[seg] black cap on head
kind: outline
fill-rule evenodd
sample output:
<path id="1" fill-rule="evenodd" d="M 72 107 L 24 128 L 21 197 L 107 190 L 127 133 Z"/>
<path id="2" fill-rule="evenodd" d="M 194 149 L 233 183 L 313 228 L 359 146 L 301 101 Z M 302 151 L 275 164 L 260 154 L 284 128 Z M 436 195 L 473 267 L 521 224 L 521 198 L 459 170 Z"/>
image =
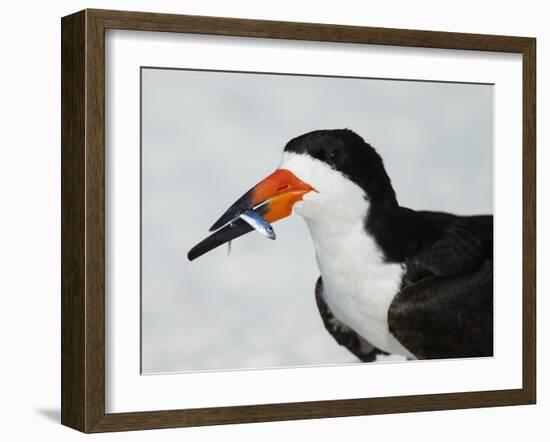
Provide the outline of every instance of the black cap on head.
<path id="1" fill-rule="evenodd" d="M 291 152 L 299 154 L 305 154 L 324 162 L 334 169 L 342 173 L 359 186 L 366 192 L 371 203 L 380 203 L 391 206 L 397 205 L 396 197 L 389 177 L 386 172 L 381 158 L 374 148 L 361 137 L 350 129 L 335 129 L 333 130 L 320 130 L 307 133 L 290 140 L 285 147 L 285 152 Z"/>

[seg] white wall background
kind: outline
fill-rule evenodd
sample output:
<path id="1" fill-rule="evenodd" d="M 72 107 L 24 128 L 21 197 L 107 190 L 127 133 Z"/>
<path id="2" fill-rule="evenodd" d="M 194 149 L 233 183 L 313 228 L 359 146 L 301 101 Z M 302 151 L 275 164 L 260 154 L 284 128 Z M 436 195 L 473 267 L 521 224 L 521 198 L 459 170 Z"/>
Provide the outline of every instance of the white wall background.
<path id="1" fill-rule="evenodd" d="M 550 75 L 550 33 L 545 2 L 525 1 L 520 4 L 500 1 L 445 3 L 434 1 L 355 2 L 344 0 L 338 2 L 288 1 L 270 2 L 203 0 L 145 2 L 108 0 L 31 2 L 22 0 L 4 5 L 1 31 L 2 65 L 0 72 L 1 143 L 0 184 L 3 211 L 0 220 L 0 295 L 4 301 L 0 316 L 0 326 L 3 354 L 0 381 L 2 423 L 0 433 L 2 440 L 44 439 L 60 441 L 84 439 L 82 435 L 59 425 L 60 365 L 60 297 L 60 203 L 60 17 L 86 7 L 347 24 L 534 36 L 538 38 L 538 64 L 539 226 L 548 225 L 550 214 L 545 190 L 550 184 L 542 169 L 548 166 L 548 153 L 541 147 L 548 144 L 548 129 L 542 124 L 550 118 L 548 84 L 542 80 Z M 440 440 L 444 436 L 447 441 L 461 441 L 467 438 L 501 440 L 544 440 L 549 436 L 545 418 L 550 410 L 547 378 L 550 353 L 546 344 L 550 329 L 543 315 L 539 313 L 539 404 L 535 406 L 306 421 L 141 432 L 92 436 L 100 440 L 211 440 L 215 438 L 230 440 L 278 440 L 282 438 L 330 440 L 352 436 L 374 439 Z M 548 230 L 539 229 L 539 269 L 548 267 Z M 538 311 L 543 313 L 549 306 L 544 294 L 550 290 L 548 277 L 540 270 Z"/>

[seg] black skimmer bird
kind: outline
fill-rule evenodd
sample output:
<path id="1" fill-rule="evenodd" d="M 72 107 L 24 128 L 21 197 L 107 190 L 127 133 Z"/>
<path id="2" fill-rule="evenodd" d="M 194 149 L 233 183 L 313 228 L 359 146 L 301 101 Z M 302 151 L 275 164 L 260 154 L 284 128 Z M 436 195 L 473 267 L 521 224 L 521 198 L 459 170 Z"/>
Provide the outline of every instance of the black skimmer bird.
<path id="1" fill-rule="evenodd" d="M 254 229 L 239 216 L 246 211 L 253 211 L 270 223 L 290 215 L 293 210 L 305 218 L 312 238 L 320 275 L 315 288 L 316 301 L 325 326 L 339 344 L 344 345 L 362 361 L 371 361 L 380 353 L 396 354 L 415 359 L 473 357 L 493 355 L 493 215 L 459 216 L 443 212 L 417 211 L 400 206 L 379 154 L 357 134 L 347 129 L 314 131 L 295 138 L 287 143 L 280 166 L 274 173 L 252 188 L 227 210 L 212 227 L 213 234 L 189 251 L 188 256 L 191 260 L 222 244 Z"/>

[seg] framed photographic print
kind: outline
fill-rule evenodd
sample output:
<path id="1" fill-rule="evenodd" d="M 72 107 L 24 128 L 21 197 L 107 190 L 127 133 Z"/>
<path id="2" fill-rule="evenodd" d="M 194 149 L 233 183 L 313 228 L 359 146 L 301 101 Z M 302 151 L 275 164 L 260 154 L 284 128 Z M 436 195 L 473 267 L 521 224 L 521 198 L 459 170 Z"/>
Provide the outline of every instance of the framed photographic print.
<path id="1" fill-rule="evenodd" d="M 62 423 L 85 432 L 96 432 L 528 404 L 535 403 L 535 42 L 533 38 L 98 10 L 87 10 L 62 18 Z"/>

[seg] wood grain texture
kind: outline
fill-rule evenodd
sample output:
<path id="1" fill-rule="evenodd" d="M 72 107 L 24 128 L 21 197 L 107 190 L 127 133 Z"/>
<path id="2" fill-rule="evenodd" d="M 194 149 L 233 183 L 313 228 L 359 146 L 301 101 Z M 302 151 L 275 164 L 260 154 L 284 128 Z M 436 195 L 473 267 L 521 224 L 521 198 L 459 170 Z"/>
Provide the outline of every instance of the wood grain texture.
<path id="1" fill-rule="evenodd" d="M 188 33 L 300 40 L 402 46 L 487 51 L 522 52 L 529 38 L 519 37 L 415 30 L 308 23 L 198 16 L 103 10 L 88 10 L 94 18 L 101 21 L 106 29 L 122 29 L 167 32 L 183 32 Z"/>
<path id="2" fill-rule="evenodd" d="M 61 342 L 62 359 L 61 364 L 62 387 L 61 410 L 61 423 L 79 429 L 84 429 L 85 425 L 85 351 L 85 243 L 85 195 L 84 190 L 85 168 L 84 154 L 85 134 L 85 66 L 83 49 L 85 38 L 84 28 L 85 22 L 85 12 L 80 12 L 63 19 L 62 34 L 61 100 L 62 104 L 62 122 L 61 139 L 62 145 L 61 168 L 61 223 L 62 241 L 61 254 L 62 258 L 61 269 L 61 319 L 62 323 Z"/>
<path id="3" fill-rule="evenodd" d="M 535 40 L 531 38 L 302 23 L 298 23 L 99 10 L 85 10 L 62 19 L 62 360 L 62 423 L 84 432 L 95 432 L 299 419 L 526 404 L 534 403 L 536 395 L 535 316 L 535 227 L 535 120 Z M 523 384 L 522 389 L 327 401 L 178 410 L 106 414 L 105 409 L 105 136 L 104 33 L 105 29 L 119 29 L 335 42 L 521 53 L 523 57 Z"/>
<path id="4" fill-rule="evenodd" d="M 530 403 L 536 403 L 536 39 L 530 39 L 525 46 L 523 53 L 523 387 Z"/>
<path id="5" fill-rule="evenodd" d="M 86 431 L 90 431 L 98 425 L 105 413 L 105 207 L 105 95 L 104 74 L 105 70 L 104 29 L 101 21 L 94 19 L 90 12 L 86 11 L 86 94 L 87 111 L 86 116 L 86 178 L 85 182 L 86 208 L 86 317 L 87 324 L 86 331 L 86 387 L 87 391 L 86 414 Z"/>

